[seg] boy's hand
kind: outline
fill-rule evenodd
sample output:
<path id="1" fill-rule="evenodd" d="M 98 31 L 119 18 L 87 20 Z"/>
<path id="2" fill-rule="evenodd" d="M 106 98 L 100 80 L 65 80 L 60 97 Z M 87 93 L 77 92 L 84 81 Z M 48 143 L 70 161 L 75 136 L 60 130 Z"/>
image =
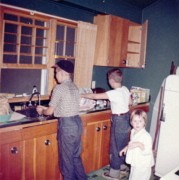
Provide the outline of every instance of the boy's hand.
<path id="1" fill-rule="evenodd" d="M 37 106 L 36 110 L 40 116 L 41 115 L 43 114 L 43 109 L 44 111 L 47 107 L 39 105 L 40 106 Z"/>

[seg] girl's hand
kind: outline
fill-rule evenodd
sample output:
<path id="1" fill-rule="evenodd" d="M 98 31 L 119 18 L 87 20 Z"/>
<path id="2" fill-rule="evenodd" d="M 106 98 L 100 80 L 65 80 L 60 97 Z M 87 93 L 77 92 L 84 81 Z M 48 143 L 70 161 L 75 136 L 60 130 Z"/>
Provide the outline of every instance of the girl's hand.
<path id="1" fill-rule="evenodd" d="M 126 145 L 126 147 L 122 149 L 119 153 L 119 157 L 120 156 L 126 155 L 126 154 L 128 147 Z"/>

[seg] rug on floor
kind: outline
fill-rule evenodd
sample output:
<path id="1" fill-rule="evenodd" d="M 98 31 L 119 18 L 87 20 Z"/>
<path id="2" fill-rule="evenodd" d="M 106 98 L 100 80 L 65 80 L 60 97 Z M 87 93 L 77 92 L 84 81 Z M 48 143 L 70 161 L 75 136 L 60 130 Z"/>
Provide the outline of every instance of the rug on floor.
<path id="1" fill-rule="evenodd" d="M 96 171 L 94 171 L 88 174 L 88 180 L 107 180 L 103 177 L 101 176 L 105 173 L 103 172 L 109 172 L 110 167 L 109 166 L 108 164 L 107 166 L 105 166 L 102 168 Z M 129 178 L 129 168 L 127 168 L 123 171 L 121 171 L 120 175 L 119 180 L 128 180 Z M 153 174 L 152 173 L 150 180 L 159 180 L 160 178 L 156 176 Z"/>
<path id="2" fill-rule="evenodd" d="M 94 171 L 89 174 L 88 175 L 88 180 L 107 180 L 103 177 L 102 176 L 105 172 L 109 172 L 110 167 L 109 166 L 109 165 L 106 166 L 96 171 Z M 121 172 L 120 175 L 120 176 L 119 180 L 128 180 L 129 174 L 129 169 L 125 169 L 127 170 Z"/>

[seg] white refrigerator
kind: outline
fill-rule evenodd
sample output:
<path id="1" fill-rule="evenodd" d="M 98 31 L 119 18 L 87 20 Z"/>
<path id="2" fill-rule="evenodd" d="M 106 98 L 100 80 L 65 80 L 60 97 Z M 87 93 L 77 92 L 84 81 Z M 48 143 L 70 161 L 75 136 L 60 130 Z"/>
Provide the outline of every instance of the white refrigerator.
<path id="1" fill-rule="evenodd" d="M 179 166 L 179 75 L 169 75 L 163 82 L 161 86 L 161 89 L 157 98 L 154 106 L 151 124 L 151 127 L 150 132 L 153 137 L 153 140 L 155 145 L 156 155 L 155 170 L 155 174 L 160 177 L 164 176 L 166 174 L 174 169 Z"/>

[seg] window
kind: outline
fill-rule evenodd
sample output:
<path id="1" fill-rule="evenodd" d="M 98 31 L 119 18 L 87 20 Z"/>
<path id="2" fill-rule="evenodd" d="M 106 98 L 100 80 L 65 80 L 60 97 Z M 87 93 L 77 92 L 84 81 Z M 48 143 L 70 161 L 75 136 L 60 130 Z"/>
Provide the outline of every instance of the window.
<path id="1" fill-rule="evenodd" d="M 77 23 L 56 17 L 56 18 L 49 15 L 31 11 L 29 10 L 24 10 L 16 8 L 10 8 L 3 5 L 0 8 L 0 22 L 3 26 L 0 26 L 0 39 L 2 42 L 0 45 L 0 93 L 31 94 L 33 86 L 36 85 L 38 90 L 40 91 L 41 95 L 47 95 L 49 96 L 54 85 L 54 72 L 53 68 L 51 68 L 54 63 L 62 59 L 68 59 L 74 62 L 75 58 L 76 31 Z"/>

